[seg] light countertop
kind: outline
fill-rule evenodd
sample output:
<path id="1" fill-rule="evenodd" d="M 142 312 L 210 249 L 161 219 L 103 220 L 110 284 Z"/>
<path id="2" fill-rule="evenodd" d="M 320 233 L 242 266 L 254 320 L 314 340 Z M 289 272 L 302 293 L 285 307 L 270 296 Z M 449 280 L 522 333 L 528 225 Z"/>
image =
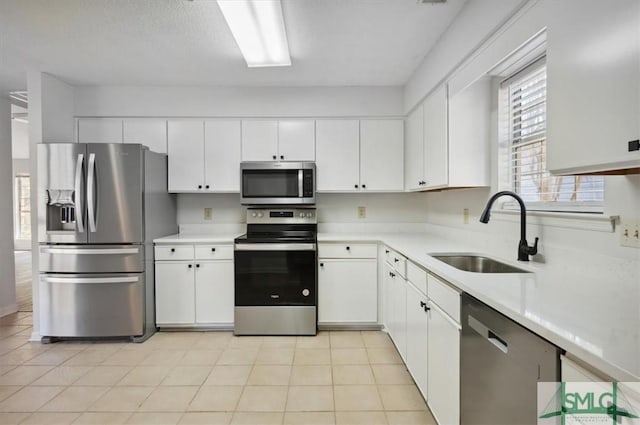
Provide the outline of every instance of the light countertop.
<path id="1" fill-rule="evenodd" d="M 468 293 L 580 359 L 613 378 L 622 381 L 640 381 L 640 284 L 633 282 L 612 283 L 615 278 L 615 271 L 604 270 L 598 275 L 590 274 L 574 266 L 552 271 L 539 264 L 519 262 L 475 251 L 467 245 L 427 233 L 406 234 L 400 233 L 318 233 L 318 243 L 343 242 L 373 242 L 385 244 L 459 289 Z M 520 274 L 483 274 L 461 271 L 435 259 L 427 254 L 441 252 L 471 252 L 493 258 L 531 272 Z M 181 243 L 232 243 L 237 234 L 180 234 L 159 238 L 153 242 L 160 244 Z"/>

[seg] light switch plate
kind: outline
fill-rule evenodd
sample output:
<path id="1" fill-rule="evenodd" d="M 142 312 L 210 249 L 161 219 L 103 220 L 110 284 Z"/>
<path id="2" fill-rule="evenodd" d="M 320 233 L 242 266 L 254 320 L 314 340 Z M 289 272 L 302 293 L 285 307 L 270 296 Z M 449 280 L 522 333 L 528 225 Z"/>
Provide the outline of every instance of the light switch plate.
<path id="1" fill-rule="evenodd" d="M 469 210 L 468 208 L 464 208 L 463 211 L 463 224 L 468 224 L 469 222 Z"/>
<path id="2" fill-rule="evenodd" d="M 358 207 L 358 218 L 364 219 L 365 217 L 366 219 L 366 207 L 362 206 Z"/>
<path id="3" fill-rule="evenodd" d="M 211 219 L 212 221 L 212 208 L 204 208 L 204 220 L 210 221 Z"/>
<path id="4" fill-rule="evenodd" d="M 632 220 L 622 219 L 620 227 L 620 246 L 640 248 L 640 222 Z"/>

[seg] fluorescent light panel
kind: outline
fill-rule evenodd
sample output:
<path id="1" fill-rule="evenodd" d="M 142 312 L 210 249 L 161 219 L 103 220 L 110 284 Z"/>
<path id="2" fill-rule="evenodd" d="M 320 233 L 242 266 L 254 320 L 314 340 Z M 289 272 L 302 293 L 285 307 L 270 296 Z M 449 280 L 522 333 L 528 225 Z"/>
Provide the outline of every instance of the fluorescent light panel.
<path id="1" fill-rule="evenodd" d="M 243 55 L 248 67 L 290 66 L 291 62 L 280 0 L 216 0 Z"/>

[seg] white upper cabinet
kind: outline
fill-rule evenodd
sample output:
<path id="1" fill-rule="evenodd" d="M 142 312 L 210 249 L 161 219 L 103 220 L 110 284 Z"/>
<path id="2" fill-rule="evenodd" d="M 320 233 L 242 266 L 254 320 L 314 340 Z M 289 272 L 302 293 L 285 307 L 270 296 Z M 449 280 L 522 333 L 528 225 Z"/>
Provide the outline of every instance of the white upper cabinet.
<path id="1" fill-rule="evenodd" d="M 405 122 L 405 162 L 404 166 L 405 186 L 405 190 L 416 190 L 424 188 L 422 183 L 424 176 L 424 163 L 423 118 L 423 105 L 421 104 L 408 116 Z"/>
<path id="2" fill-rule="evenodd" d="M 239 166 L 241 158 L 241 127 L 240 120 L 212 120 L 204 122 L 204 150 L 205 190 L 220 192 L 240 192 L 240 175 Z"/>
<path id="3" fill-rule="evenodd" d="M 139 143 L 148 147 L 152 151 L 160 153 L 167 153 L 167 121 L 159 119 L 125 119 L 123 122 L 123 137 L 124 143 Z"/>
<path id="4" fill-rule="evenodd" d="M 280 120 L 278 123 L 278 159 L 286 161 L 315 161 L 315 120 Z"/>
<path id="5" fill-rule="evenodd" d="M 624 173 L 624 170 L 640 172 L 640 150 L 629 151 L 629 142 L 640 139 L 640 3 L 636 0 L 621 0 L 613 2 L 587 2 L 576 0 L 554 2 L 554 13 L 549 20 L 547 34 L 547 89 L 548 93 L 547 114 L 547 164 L 550 171 L 557 174 L 576 174 L 598 172 Z M 575 17 L 579 10 L 579 20 Z"/>
<path id="6" fill-rule="evenodd" d="M 317 191 L 350 191 L 357 190 L 359 186 L 359 120 L 317 120 L 316 125 L 316 149 Z"/>
<path id="7" fill-rule="evenodd" d="M 360 120 L 360 183 L 361 189 L 369 191 L 403 191 L 403 169 L 404 149 L 403 120 Z"/>
<path id="8" fill-rule="evenodd" d="M 278 120 L 242 120 L 242 161 L 272 161 L 278 159 Z"/>
<path id="9" fill-rule="evenodd" d="M 423 186 L 429 188 L 434 188 L 446 186 L 448 182 L 448 162 L 447 113 L 447 97 L 446 88 L 444 85 L 439 88 L 426 99 L 423 105 L 423 128 L 424 142 L 423 157 L 424 171 Z"/>
<path id="10" fill-rule="evenodd" d="M 78 120 L 78 143 L 123 143 L 123 122 L 121 119 L 101 118 L 82 118 Z"/>
<path id="11" fill-rule="evenodd" d="M 242 161 L 315 161 L 315 124 L 313 120 L 242 120 Z"/>
<path id="12" fill-rule="evenodd" d="M 490 139 L 491 117 L 491 78 L 483 77 L 456 94 L 449 95 L 448 106 L 448 180 L 447 187 L 473 187 L 490 185 L 490 160 L 491 150 Z"/>
<path id="13" fill-rule="evenodd" d="M 195 192 L 203 190 L 205 185 L 203 153 L 204 151 L 204 125 L 203 121 L 191 120 L 169 120 L 167 124 L 168 144 L 168 188 L 169 192 Z"/>

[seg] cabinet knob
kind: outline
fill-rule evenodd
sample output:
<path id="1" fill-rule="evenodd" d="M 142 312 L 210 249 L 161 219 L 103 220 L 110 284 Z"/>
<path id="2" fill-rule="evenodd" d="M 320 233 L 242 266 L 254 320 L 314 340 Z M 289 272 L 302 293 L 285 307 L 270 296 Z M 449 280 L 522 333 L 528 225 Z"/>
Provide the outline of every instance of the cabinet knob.
<path id="1" fill-rule="evenodd" d="M 423 301 L 420 301 L 420 307 L 423 307 L 423 309 L 426 305 L 427 304 Z"/>
<path id="2" fill-rule="evenodd" d="M 198 185 L 198 189 L 202 189 L 202 185 Z"/>
<path id="3" fill-rule="evenodd" d="M 276 157 L 278 156 L 274 155 L 272 156 L 273 160 L 276 160 L 278 158 Z"/>
<path id="4" fill-rule="evenodd" d="M 385 253 L 388 254 L 391 252 L 389 250 L 385 250 Z"/>
<path id="5" fill-rule="evenodd" d="M 175 252 L 175 248 L 171 248 L 170 250 L 173 254 Z"/>
<path id="6" fill-rule="evenodd" d="M 216 250 L 215 246 L 214 248 L 211 248 L 212 253 L 213 252 L 217 251 Z"/>
<path id="7" fill-rule="evenodd" d="M 399 259 L 398 258 L 394 258 L 394 262 L 399 262 Z"/>
<path id="8" fill-rule="evenodd" d="M 320 265 L 319 263 L 320 267 L 324 267 L 324 263 L 320 263 Z"/>
<path id="9" fill-rule="evenodd" d="M 196 264 L 196 268 L 199 268 L 200 266 L 200 264 Z"/>
<path id="10" fill-rule="evenodd" d="M 206 185 L 205 188 L 208 189 L 210 188 L 210 185 Z"/>
<path id="11" fill-rule="evenodd" d="M 362 188 L 365 189 L 366 187 L 365 183 L 364 185 L 363 183 Z"/>
<path id="12" fill-rule="evenodd" d="M 356 188 L 356 190 L 359 186 L 357 184 L 353 186 Z"/>
<path id="13" fill-rule="evenodd" d="M 192 264 L 190 264 L 189 263 L 188 268 L 192 268 Z"/>
<path id="14" fill-rule="evenodd" d="M 346 246 L 346 250 L 349 251 L 350 251 L 350 247 L 348 246 Z"/>
<path id="15" fill-rule="evenodd" d="M 284 160 L 284 155 L 280 155 L 280 159 L 283 160 Z"/>
<path id="16" fill-rule="evenodd" d="M 389 274 L 391 277 L 395 277 L 397 275 L 393 274 L 395 273 L 389 272 Z"/>

